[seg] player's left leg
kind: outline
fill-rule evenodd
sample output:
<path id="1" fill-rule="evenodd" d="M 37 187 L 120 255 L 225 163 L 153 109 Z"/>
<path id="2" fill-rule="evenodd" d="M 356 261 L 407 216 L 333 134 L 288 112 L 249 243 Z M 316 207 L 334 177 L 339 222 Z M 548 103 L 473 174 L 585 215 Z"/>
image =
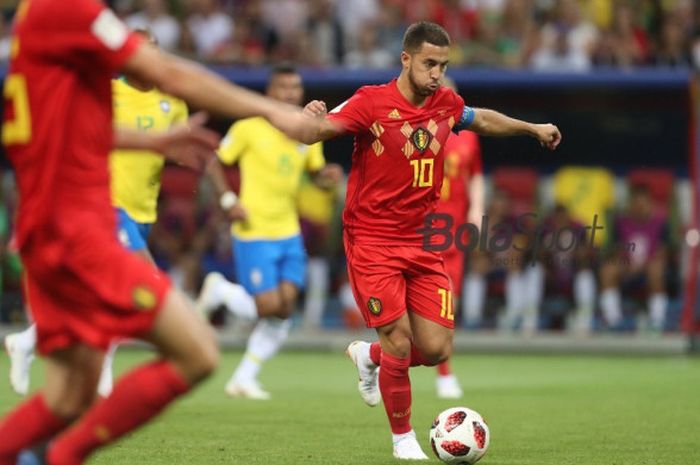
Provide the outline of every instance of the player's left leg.
<path id="1" fill-rule="evenodd" d="M 287 338 L 291 324 L 290 318 L 295 308 L 300 290 L 304 285 L 306 258 L 301 237 L 297 236 L 278 241 L 273 244 L 277 251 L 272 257 L 270 267 L 264 266 L 259 268 L 263 270 L 277 266 L 276 274 L 269 270 L 269 279 L 279 279 L 280 281 L 276 288 L 268 291 L 255 294 L 257 308 L 262 310 L 263 314 L 274 315 L 261 318 L 250 336 L 243 359 L 235 371 L 226 387 L 226 392 L 233 397 L 245 397 L 264 400 L 271 396 L 261 388 L 257 378 L 263 364 L 277 353 Z M 266 276 L 262 282 L 268 281 Z"/>

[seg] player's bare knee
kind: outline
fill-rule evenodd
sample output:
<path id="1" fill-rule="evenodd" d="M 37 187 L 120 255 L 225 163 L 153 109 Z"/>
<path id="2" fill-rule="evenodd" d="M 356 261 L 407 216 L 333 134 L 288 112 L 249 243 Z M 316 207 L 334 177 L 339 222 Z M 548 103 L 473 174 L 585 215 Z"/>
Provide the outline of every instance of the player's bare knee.
<path id="1" fill-rule="evenodd" d="M 381 342 L 382 350 L 396 357 L 402 358 L 409 357 L 411 352 L 412 339 L 412 335 L 409 327 L 408 329 L 400 325 L 392 324 L 381 328 L 379 332 Z"/>

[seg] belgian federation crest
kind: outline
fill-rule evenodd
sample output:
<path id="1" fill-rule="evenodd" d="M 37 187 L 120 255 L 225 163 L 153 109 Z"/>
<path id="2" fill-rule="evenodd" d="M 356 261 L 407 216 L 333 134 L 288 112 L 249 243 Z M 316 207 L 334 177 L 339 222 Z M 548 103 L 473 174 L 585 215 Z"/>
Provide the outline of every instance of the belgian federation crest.
<path id="1" fill-rule="evenodd" d="M 378 315 L 382 312 L 382 307 L 381 300 L 375 297 L 370 297 L 368 300 L 367 305 L 370 312 L 374 315 Z"/>
<path id="2" fill-rule="evenodd" d="M 411 135 L 411 139 L 415 147 L 422 153 L 429 146 L 432 136 L 429 131 L 421 127 L 417 127 Z"/>

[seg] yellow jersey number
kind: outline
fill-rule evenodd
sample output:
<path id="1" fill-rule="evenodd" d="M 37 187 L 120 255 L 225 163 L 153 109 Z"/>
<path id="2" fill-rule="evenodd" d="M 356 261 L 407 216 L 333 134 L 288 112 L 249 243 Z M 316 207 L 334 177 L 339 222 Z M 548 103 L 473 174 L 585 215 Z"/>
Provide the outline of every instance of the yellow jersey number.
<path id="1" fill-rule="evenodd" d="M 414 174 L 412 187 L 429 187 L 433 185 L 434 162 L 434 158 L 424 158 L 411 160 L 410 163 L 413 168 Z"/>
<path id="2" fill-rule="evenodd" d="M 441 299 L 441 318 L 445 318 L 450 321 L 454 320 L 453 303 L 451 290 L 442 288 L 438 288 L 438 293 Z"/>
<path id="3" fill-rule="evenodd" d="M 26 79 L 24 75 L 15 73 L 7 76 L 5 82 L 3 93 L 5 100 L 12 102 L 14 109 L 14 119 L 5 121 L 2 130 L 2 138 L 3 144 L 7 145 L 26 144 L 31 140 L 32 128 Z"/>

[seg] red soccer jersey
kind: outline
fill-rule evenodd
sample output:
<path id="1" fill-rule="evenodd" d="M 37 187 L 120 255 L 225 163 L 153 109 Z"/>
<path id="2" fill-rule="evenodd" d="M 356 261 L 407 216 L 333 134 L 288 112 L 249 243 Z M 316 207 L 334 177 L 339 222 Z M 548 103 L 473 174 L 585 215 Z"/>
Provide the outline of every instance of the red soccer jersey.
<path id="1" fill-rule="evenodd" d="M 110 78 L 136 49 L 140 39 L 131 33 L 113 13 L 98 0 L 33 0 L 21 2 L 16 15 L 12 48 L 13 54 L 5 86 L 6 110 L 3 131 L 3 140 L 16 171 L 20 196 L 17 232 L 20 249 L 38 233 L 46 240 L 69 236 L 81 228 L 94 226 L 115 228 L 115 217 L 110 201 L 107 156 L 113 145 L 111 90 Z M 71 212 L 91 213 L 78 222 Z"/>
<path id="2" fill-rule="evenodd" d="M 470 178 L 482 172 L 482 163 L 480 146 L 478 137 L 475 133 L 468 131 L 462 131 L 458 134 L 453 134 L 449 137 L 445 147 L 445 172 L 440 199 L 437 206 L 437 212 L 450 215 L 453 219 L 453 228 L 466 221 L 470 204 L 469 193 L 467 184 Z"/>
<path id="3" fill-rule="evenodd" d="M 421 244 L 423 237 L 416 232 L 423 227 L 426 215 L 434 212 L 442 184 L 444 167 L 444 147 L 454 125 L 458 123 L 464 110 L 464 100 L 451 90 L 442 87 L 426 100 L 422 107 L 416 107 L 406 100 L 397 88 L 396 79 L 385 85 L 362 87 L 348 100 L 330 112 L 328 118 L 342 126 L 345 131 L 355 135 L 352 167 L 349 177 L 345 211 L 343 216 L 345 231 L 351 242 L 374 244 Z"/>

